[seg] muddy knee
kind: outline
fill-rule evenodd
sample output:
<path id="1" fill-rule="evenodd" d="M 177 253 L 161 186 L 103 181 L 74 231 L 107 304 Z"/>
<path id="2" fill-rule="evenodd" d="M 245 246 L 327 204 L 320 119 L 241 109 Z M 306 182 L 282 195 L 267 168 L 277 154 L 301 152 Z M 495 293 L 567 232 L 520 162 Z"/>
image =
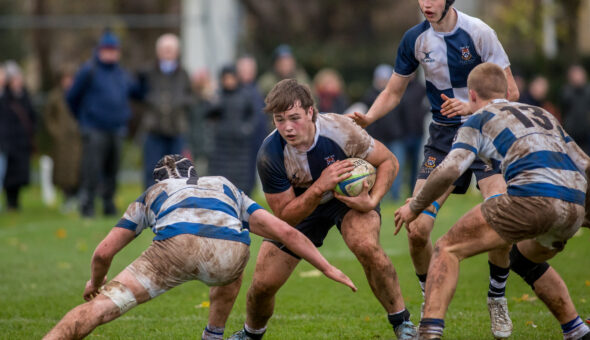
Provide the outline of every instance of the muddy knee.
<path id="1" fill-rule="evenodd" d="M 426 223 L 422 220 L 415 220 L 411 225 L 410 230 L 408 233 L 408 240 L 412 248 L 416 249 L 416 248 L 420 249 L 426 247 L 430 240 L 430 234 L 432 227 L 432 223 L 428 220 Z"/>
<path id="2" fill-rule="evenodd" d="M 111 281 L 100 289 L 100 293 L 108 298 L 117 306 L 119 311 L 121 315 L 134 307 L 138 304 L 136 299 L 133 293 L 130 289 L 120 282 L 116 281 Z"/>

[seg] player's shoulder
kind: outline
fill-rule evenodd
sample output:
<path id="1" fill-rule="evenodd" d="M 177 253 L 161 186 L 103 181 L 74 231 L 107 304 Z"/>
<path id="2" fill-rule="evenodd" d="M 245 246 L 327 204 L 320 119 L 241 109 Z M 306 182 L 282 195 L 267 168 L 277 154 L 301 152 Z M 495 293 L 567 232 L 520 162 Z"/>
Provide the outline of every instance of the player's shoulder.
<path id="1" fill-rule="evenodd" d="M 275 153 L 283 150 L 286 144 L 286 142 L 281 136 L 277 129 L 273 130 L 264 140 L 259 149 L 259 153 L 261 152 L 270 153 L 268 152 Z"/>
<path id="2" fill-rule="evenodd" d="M 281 163 L 284 159 L 284 150 L 287 143 L 281 136 L 276 129 L 268 135 L 263 142 L 258 151 L 257 158 L 257 164 L 259 168 L 267 166 L 269 164 L 277 162 Z"/>
<path id="3" fill-rule="evenodd" d="M 233 188 L 236 186 L 230 181 L 226 178 L 222 176 L 202 176 L 204 177 L 199 177 L 197 185 L 199 188 L 208 189 L 222 189 L 224 185 Z"/>
<path id="4" fill-rule="evenodd" d="M 472 36 L 484 35 L 495 31 L 486 23 L 482 20 L 476 17 L 469 15 L 457 10 L 458 18 L 458 27 L 462 29 Z"/>
<path id="5" fill-rule="evenodd" d="M 418 24 L 407 30 L 404 34 L 402 38 L 402 44 L 400 45 L 410 44 L 410 45 L 416 41 L 420 35 L 432 28 L 431 27 L 431 24 L 426 20 L 424 20 L 424 21 Z"/>
<path id="6" fill-rule="evenodd" d="M 317 123 L 319 130 L 319 137 L 327 137 L 333 139 L 339 139 L 359 133 L 364 130 L 359 125 L 355 123 L 353 119 L 345 115 L 333 113 L 321 113 L 323 114 L 318 114 Z"/>
<path id="7" fill-rule="evenodd" d="M 354 121 L 353 119 L 346 115 L 334 113 L 321 113 L 317 115 L 317 121 L 321 129 L 319 133 L 323 133 L 325 129 L 326 130 L 343 126 L 359 127 Z"/>

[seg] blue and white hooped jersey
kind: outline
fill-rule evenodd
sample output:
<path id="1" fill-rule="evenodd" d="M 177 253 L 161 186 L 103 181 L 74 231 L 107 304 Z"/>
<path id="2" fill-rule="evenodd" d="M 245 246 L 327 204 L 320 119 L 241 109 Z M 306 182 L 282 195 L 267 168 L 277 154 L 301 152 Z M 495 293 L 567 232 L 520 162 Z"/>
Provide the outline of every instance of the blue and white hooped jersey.
<path id="1" fill-rule="evenodd" d="M 134 202 L 130 204 L 127 210 L 115 227 L 119 227 L 132 230 L 138 235 L 146 228 L 151 228 L 156 235 L 153 240 L 163 240 L 181 234 L 192 234 L 204 237 L 229 240 L 250 244 L 249 227 L 248 222 L 251 214 L 262 207 L 251 199 L 224 177 L 199 177 L 197 184 L 188 184 L 186 178 L 164 180 L 150 187 Z"/>
<path id="2" fill-rule="evenodd" d="M 584 172 L 575 162 L 577 155 L 569 143 L 575 143 L 564 131 L 557 120 L 548 112 L 538 107 L 504 100 L 495 100 L 475 113 L 459 128 L 450 154 L 457 149 L 464 149 L 472 152 L 469 162 L 477 155 L 484 161 L 495 159 L 501 161 L 501 170 L 507 185 L 507 193 L 514 196 L 535 196 L 552 197 L 584 206 L 587 183 Z M 464 172 L 465 164 L 459 164 L 460 170 Z"/>
<path id="3" fill-rule="evenodd" d="M 427 95 L 430 102 L 434 121 L 443 124 L 460 124 L 467 120 L 469 116 L 457 116 L 448 118 L 440 114 L 440 109 L 443 102 L 440 94 L 444 94 L 451 98 L 457 98 L 464 102 L 468 102 L 467 77 L 472 69 L 483 62 L 492 62 L 504 69 L 510 65 L 509 60 L 493 29 L 479 19 L 467 15 L 455 9 L 457 16 L 457 24 L 451 32 L 443 33 L 435 31 L 427 20 L 413 27 L 405 33 L 398 48 L 394 71 L 401 76 L 410 76 L 421 64 L 425 74 Z"/>
<path id="4" fill-rule="evenodd" d="M 293 186 L 296 196 L 301 194 L 318 179 L 325 168 L 336 161 L 352 157 L 361 158 L 366 158 L 374 147 L 374 140 L 368 133 L 347 116 L 331 113 L 318 114 L 315 124 L 316 130 L 313 144 L 308 151 L 299 151 L 287 143 L 281 136 L 277 130 L 273 131 L 265 140 L 258 153 L 257 160 L 257 166 L 264 193 L 281 193 Z M 322 201 L 325 202 L 332 198 L 332 191 L 326 193 Z"/>

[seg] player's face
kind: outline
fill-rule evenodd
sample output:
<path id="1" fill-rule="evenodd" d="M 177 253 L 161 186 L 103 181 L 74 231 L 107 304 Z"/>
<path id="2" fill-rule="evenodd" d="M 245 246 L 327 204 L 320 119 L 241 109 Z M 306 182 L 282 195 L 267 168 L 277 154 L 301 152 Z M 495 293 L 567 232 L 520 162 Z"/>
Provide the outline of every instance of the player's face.
<path id="1" fill-rule="evenodd" d="M 315 129 L 314 130 L 315 125 L 312 120 L 313 114 L 313 108 L 303 109 L 300 104 L 297 104 L 287 111 L 273 114 L 273 121 L 279 133 L 288 143 L 296 148 L 307 149 L 313 144 Z"/>
<path id="2" fill-rule="evenodd" d="M 446 0 L 419 0 L 420 8 L 425 18 L 430 22 L 437 22 L 440 20 L 446 4 Z"/>

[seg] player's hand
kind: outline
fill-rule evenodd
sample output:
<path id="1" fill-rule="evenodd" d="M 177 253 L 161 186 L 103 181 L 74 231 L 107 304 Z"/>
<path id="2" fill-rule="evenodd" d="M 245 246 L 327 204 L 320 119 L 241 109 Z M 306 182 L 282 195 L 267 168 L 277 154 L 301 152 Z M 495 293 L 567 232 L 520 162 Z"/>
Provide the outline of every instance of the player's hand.
<path id="1" fill-rule="evenodd" d="M 323 272 L 324 275 L 331 279 L 335 281 L 343 284 L 351 288 L 352 291 L 355 292 L 357 291 L 357 288 L 349 277 L 342 272 L 337 268 L 331 265 L 330 265 L 328 269 Z"/>
<path id="2" fill-rule="evenodd" d="M 342 161 L 337 161 L 329 166 L 323 170 L 320 176 L 314 184 L 319 186 L 322 192 L 332 191 L 338 182 L 351 176 L 351 172 L 354 168 L 354 164 L 347 160 L 340 160 Z"/>
<path id="3" fill-rule="evenodd" d="M 395 212 L 395 223 L 396 227 L 394 232 L 394 236 L 398 234 L 404 224 L 405 224 L 407 230 L 409 225 L 409 224 L 417 218 L 418 214 L 414 213 L 410 208 L 411 198 L 406 201 L 406 203 Z"/>
<path id="4" fill-rule="evenodd" d="M 448 118 L 454 117 L 458 115 L 463 116 L 468 115 L 472 113 L 470 110 L 469 103 L 464 102 L 456 98 L 450 98 L 444 94 L 441 94 L 441 97 L 444 101 L 442 105 L 441 104 L 441 109 L 440 113 Z"/>
<path id="5" fill-rule="evenodd" d="M 347 115 L 348 117 L 354 120 L 355 123 L 363 128 L 365 128 L 372 123 L 368 118 L 366 114 L 356 112 L 348 114 Z"/>
<path id="6" fill-rule="evenodd" d="M 369 188 L 368 184 L 365 180 L 363 183 L 363 188 L 360 194 L 356 196 L 351 197 L 339 194 L 338 192 L 334 191 L 334 197 L 341 201 L 350 208 L 362 212 L 368 212 L 372 210 L 376 207 L 379 202 L 375 202 L 373 198 L 369 193 Z"/>
<path id="7" fill-rule="evenodd" d="M 88 280 L 83 294 L 83 297 L 85 301 L 89 301 L 91 300 L 99 294 L 99 291 L 100 287 L 104 285 L 107 281 L 107 277 L 105 276 L 102 282 L 102 283 L 97 286 L 95 286 L 92 282 L 92 280 Z"/>

